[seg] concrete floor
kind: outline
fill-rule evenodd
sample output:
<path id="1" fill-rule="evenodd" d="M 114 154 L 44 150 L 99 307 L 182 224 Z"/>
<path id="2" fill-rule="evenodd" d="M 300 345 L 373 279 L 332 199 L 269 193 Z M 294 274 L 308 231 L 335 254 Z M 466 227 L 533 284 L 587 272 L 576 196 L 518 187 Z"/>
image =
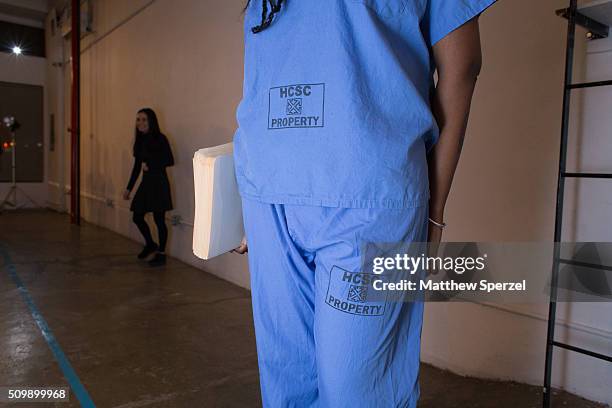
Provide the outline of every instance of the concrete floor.
<path id="1" fill-rule="evenodd" d="M 114 233 L 85 223 L 81 228 L 70 226 L 67 216 L 45 211 L 22 211 L 0 214 L 0 376 L 0 386 L 68 386 L 68 382 L 34 318 L 12 273 L 16 274 L 40 313 L 39 320 L 43 318 L 96 407 L 132 408 L 143 407 L 260 407 L 257 364 L 249 292 L 171 258 L 165 267 L 153 269 L 134 259 L 140 245 Z M 540 407 L 540 388 L 515 383 L 487 381 L 461 377 L 423 364 L 421 377 L 422 393 L 420 408 L 485 407 L 505 408 Z M 555 394 L 554 407 L 603 407 L 563 392 Z M 79 407 L 79 402 L 71 391 L 71 402 L 51 404 L 37 403 L 31 406 Z"/>

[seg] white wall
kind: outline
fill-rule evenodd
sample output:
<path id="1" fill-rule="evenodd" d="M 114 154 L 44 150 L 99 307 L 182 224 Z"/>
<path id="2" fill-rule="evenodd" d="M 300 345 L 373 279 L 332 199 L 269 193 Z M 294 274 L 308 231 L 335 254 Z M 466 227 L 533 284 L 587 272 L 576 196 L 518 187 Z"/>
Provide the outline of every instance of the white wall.
<path id="1" fill-rule="evenodd" d="M 44 104 L 43 108 L 44 152 L 43 156 L 46 164 L 48 151 L 48 104 L 46 98 L 47 88 L 46 72 L 47 64 L 45 58 L 22 55 L 18 57 L 14 55 L 5 53 L 0 53 L 0 81 L 7 82 L 43 86 L 43 98 Z M 47 201 L 47 196 L 46 181 L 40 183 L 18 183 L 19 188 L 34 200 L 39 206 L 45 206 Z M 11 186 L 11 183 L 0 183 L 0 201 L 4 199 Z M 18 205 L 31 208 L 32 204 L 19 192 L 17 200 Z M 46 171 L 44 175 L 46 180 Z"/>
<path id="2" fill-rule="evenodd" d="M 208 262 L 197 260 L 191 253 L 193 198 L 191 157 L 196 149 L 230 141 L 235 127 L 235 109 L 241 97 L 243 53 L 240 3 L 193 0 L 141 0 L 126 2 L 119 0 L 94 1 L 94 34 L 83 40 L 82 79 L 82 146 L 83 216 L 88 220 L 139 240 L 139 234 L 129 219 L 128 203 L 119 199 L 130 172 L 133 123 L 137 108 L 152 106 L 160 116 L 162 128 L 169 136 L 176 158 L 176 165 L 170 172 L 174 187 L 175 213 L 186 222 L 171 229 L 169 253 L 191 264 L 243 286 L 248 286 L 247 258 L 230 253 Z M 565 32 L 565 22 L 554 15 L 554 10 L 566 5 L 564 0 L 517 0 L 500 2 L 481 19 L 485 64 L 475 97 L 473 112 L 462 158 L 447 209 L 448 232 L 445 238 L 450 241 L 550 241 L 553 235 L 556 177 L 559 142 Z M 464 374 L 542 384 L 546 327 L 547 305 L 507 305 L 504 310 L 475 304 L 427 304 L 422 356 L 425 361 Z M 556 351 L 554 384 L 589 398 L 612 403 L 609 387 L 612 377 L 612 368 L 589 358 Z M 592 305 L 579 305 L 571 311 L 560 308 L 559 338 L 610 354 L 611 334 L 609 304 L 596 312 Z M 579 219 L 599 208 L 598 219 L 587 229 L 581 220 L 575 238 L 594 235 L 592 239 L 609 240 L 609 199 L 600 194 L 598 200 L 580 204 Z M 54 198 L 62 197 L 58 187 L 65 183 L 68 165 L 57 155 L 50 180 Z M 583 149 L 590 161 L 597 156 L 604 171 L 606 154 Z M 114 207 L 105 206 L 105 200 L 113 200 Z M 600 122 L 599 137 L 607 123 Z M 585 48 L 579 40 L 578 55 Z M 568 215 L 577 211 L 568 205 Z"/>
<path id="3" fill-rule="evenodd" d="M 54 13 L 50 13 L 45 23 L 46 29 L 46 40 L 48 91 L 47 100 L 49 107 L 49 114 L 53 114 L 55 118 L 55 148 L 53 152 L 48 152 L 47 181 L 48 200 L 49 206 L 60 211 L 66 211 L 69 199 L 65 186 L 70 183 L 70 134 L 67 130 L 70 126 L 70 66 L 69 59 L 70 45 L 67 39 L 62 38 L 59 28 L 52 29 Z"/>
<path id="4" fill-rule="evenodd" d="M 447 231 L 444 240 L 501 242 L 518 241 L 550 241 L 553 237 L 562 104 L 566 21 L 556 17 L 554 11 L 568 5 L 566 0 L 543 1 L 516 0 L 499 2 L 481 18 L 484 65 L 475 95 L 472 114 L 462 156 L 446 210 Z M 423 360 L 462 374 L 488 378 L 507 379 L 541 385 L 543 381 L 548 304 L 512 305 L 430 304 L 426 308 L 422 355 Z M 579 171 L 612 171 L 609 109 L 612 89 L 590 91 L 589 98 L 577 94 L 573 108 L 572 140 L 583 138 L 579 156 L 567 156 L 571 163 L 581 159 Z M 566 193 L 564 241 L 612 241 L 610 209 L 611 191 L 606 181 L 581 182 L 580 199 L 573 199 L 577 192 L 569 182 Z M 612 355 L 612 305 L 607 304 L 558 304 L 557 340 Z M 592 399 L 612 403 L 612 365 L 592 358 L 555 349 L 553 385 Z M 576 80 L 612 78 L 611 53 L 585 54 L 584 30 L 577 33 Z M 588 47 L 604 48 L 606 41 L 593 43 Z M 580 121 L 580 112 L 589 114 Z"/>

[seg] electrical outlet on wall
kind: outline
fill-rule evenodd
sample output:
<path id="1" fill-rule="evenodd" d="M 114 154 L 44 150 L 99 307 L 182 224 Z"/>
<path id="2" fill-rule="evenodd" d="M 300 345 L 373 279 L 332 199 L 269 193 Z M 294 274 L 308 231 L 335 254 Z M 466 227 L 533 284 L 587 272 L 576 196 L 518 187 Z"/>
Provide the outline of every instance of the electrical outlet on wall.
<path id="1" fill-rule="evenodd" d="M 180 215 L 176 214 L 171 216 L 170 221 L 173 226 L 177 226 L 181 224 L 182 222 L 182 218 Z"/>

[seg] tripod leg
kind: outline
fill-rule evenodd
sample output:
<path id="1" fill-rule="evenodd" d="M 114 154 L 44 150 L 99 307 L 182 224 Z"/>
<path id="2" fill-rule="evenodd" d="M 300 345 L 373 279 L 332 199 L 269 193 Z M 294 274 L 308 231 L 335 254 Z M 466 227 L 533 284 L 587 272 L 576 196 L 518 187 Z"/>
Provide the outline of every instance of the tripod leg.
<path id="1" fill-rule="evenodd" d="M 36 202 L 36 201 L 29 196 L 24 190 L 18 187 L 16 189 L 16 194 L 18 190 L 23 196 L 25 196 L 28 201 L 32 204 L 32 208 L 40 208 L 40 207 Z M 15 198 L 15 200 L 15 205 L 17 202 Z M 16 199 L 16 195 L 15 193 L 15 197 Z"/>
<path id="2" fill-rule="evenodd" d="M 5 208 L 6 207 L 10 207 L 15 208 L 16 206 L 16 188 L 13 184 L 4 198 L 4 199 L 0 205 L 0 212 L 2 212 Z M 12 201 L 11 199 L 12 196 Z"/>

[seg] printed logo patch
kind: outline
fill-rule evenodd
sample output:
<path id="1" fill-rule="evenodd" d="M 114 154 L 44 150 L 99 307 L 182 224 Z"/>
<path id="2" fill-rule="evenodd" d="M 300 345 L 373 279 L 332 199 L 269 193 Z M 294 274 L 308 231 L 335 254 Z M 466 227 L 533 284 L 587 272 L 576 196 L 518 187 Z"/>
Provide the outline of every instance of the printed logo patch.
<path id="1" fill-rule="evenodd" d="M 373 290 L 372 285 L 375 280 L 387 281 L 386 276 L 360 272 L 350 272 L 334 265 L 330 273 L 330 279 L 325 301 L 327 305 L 346 313 L 365 316 L 380 316 L 385 313 L 386 305 L 386 293 Z"/>
<path id="2" fill-rule="evenodd" d="M 358 302 L 362 303 L 366 302 L 367 296 L 367 287 L 365 286 L 357 286 L 351 285 L 349 291 L 347 301 Z"/>
<path id="3" fill-rule="evenodd" d="M 302 113 L 302 99 L 300 98 L 291 98 L 287 100 L 287 115 L 301 115 Z"/>
<path id="4" fill-rule="evenodd" d="M 268 129 L 299 128 L 303 128 L 324 127 L 324 105 L 325 83 L 317 84 L 302 84 L 288 85 L 270 88 L 269 95 Z"/>

